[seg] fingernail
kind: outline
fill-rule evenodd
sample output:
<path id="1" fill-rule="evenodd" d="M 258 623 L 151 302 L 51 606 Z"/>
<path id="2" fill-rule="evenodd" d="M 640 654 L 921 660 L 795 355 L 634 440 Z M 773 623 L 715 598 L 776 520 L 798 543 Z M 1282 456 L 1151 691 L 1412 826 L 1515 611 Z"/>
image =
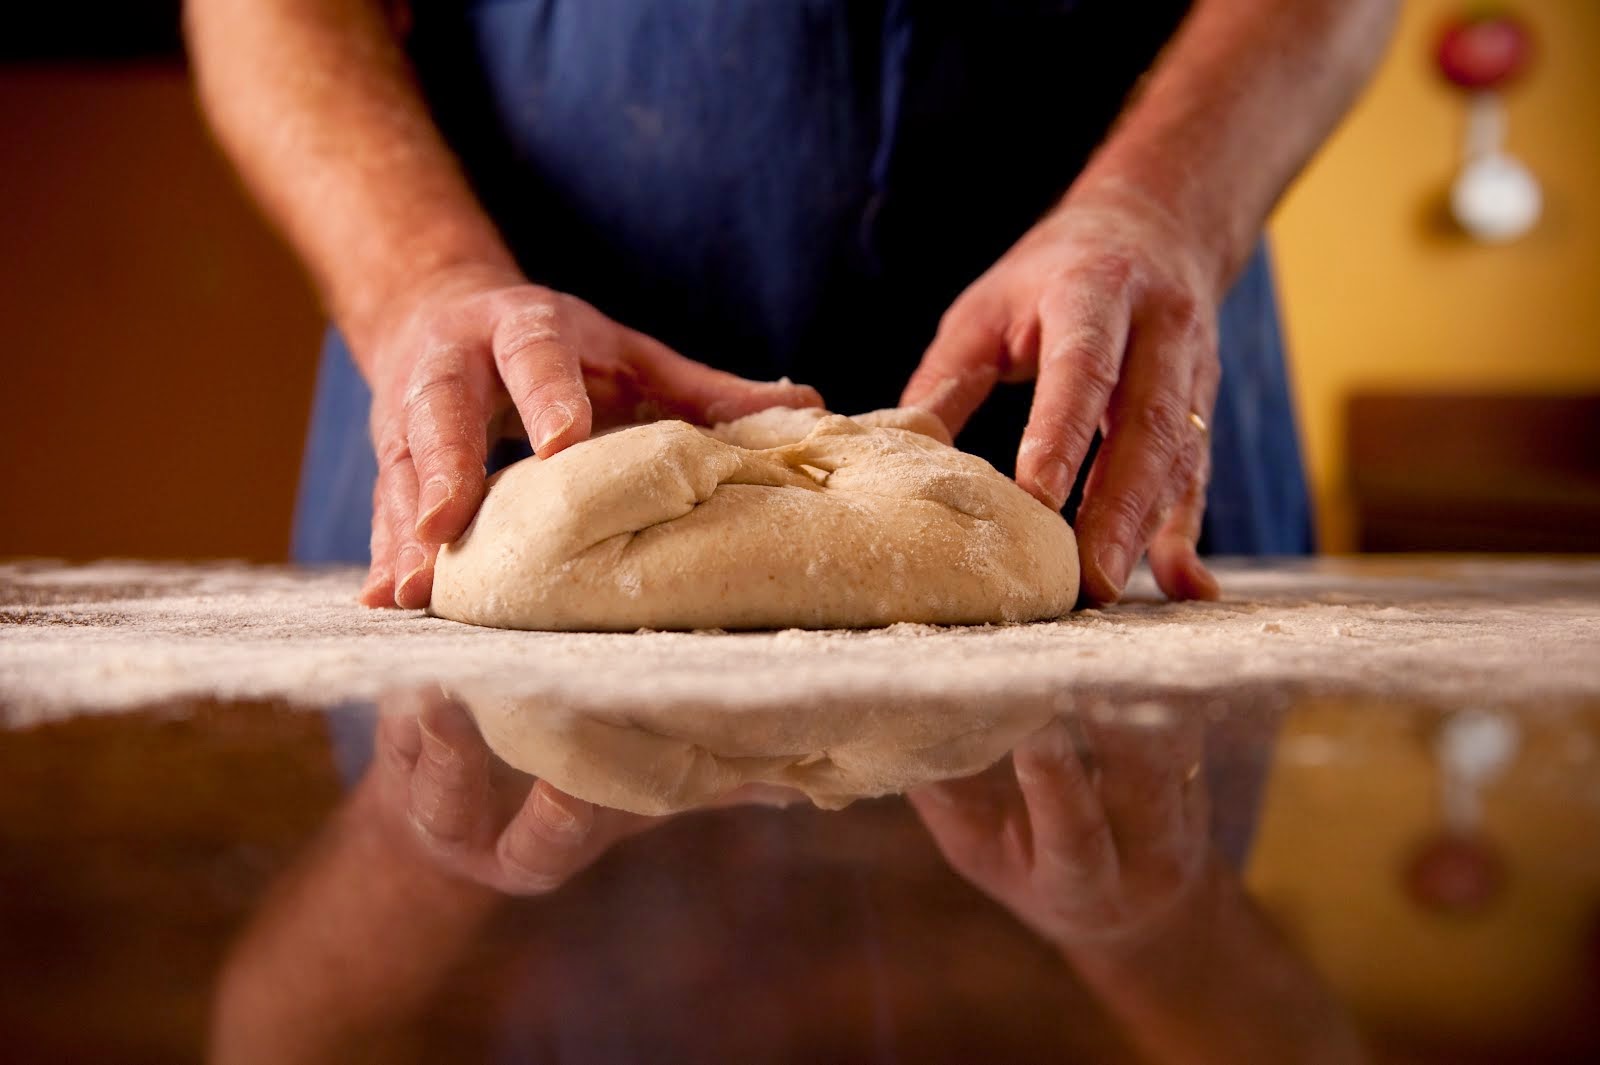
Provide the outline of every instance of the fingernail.
<path id="1" fill-rule="evenodd" d="M 1127 552 L 1120 544 L 1113 543 L 1101 549 L 1097 556 L 1097 563 L 1103 577 L 1120 593 L 1127 580 L 1128 559 Z"/>
<path id="2" fill-rule="evenodd" d="M 1072 478 L 1065 463 L 1058 461 L 1051 461 L 1037 475 L 1037 484 L 1048 498 L 1048 505 L 1059 511 L 1064 504 L 1072 488 Z"/>
<path id="3" fill-rule="evenodd" d="M 420 514 L 415 527 L 419 530 L 439 513 L 449 501 L 451 495 L 449 482 L 444 477 L 436 477 L 428 482 L 421 491 L 419 498 L 419 508 Z"/>
<path id="4" fill-rule="evenodd" d="M 396 560 L 396 572 L 402 575 L 396 585 L 397 593 L 405 587 L 421 570 L 425 564 L 426 556 L 420 548 L 413 546 L 409 546 L 400 550 Z"/>
<path id="5" fill-rule="evenodd" d="M 534 813 L 544 825 L 554 832 L 566 835 L 579 835 L 585 831 L 589 812 L 587 804 L 573 798 L 557 793 L 546 787 L 536 787 Z"/>
<path id="6" fill-rule="evenodd" d="M 545 449 L 558 437 L 571 427 L 575 420 L 573 414 L 563 403 L 553 403 L 542 412 L 536 421 L 534 434 L 535 440 L 534 448 L 536 452 Z"/>

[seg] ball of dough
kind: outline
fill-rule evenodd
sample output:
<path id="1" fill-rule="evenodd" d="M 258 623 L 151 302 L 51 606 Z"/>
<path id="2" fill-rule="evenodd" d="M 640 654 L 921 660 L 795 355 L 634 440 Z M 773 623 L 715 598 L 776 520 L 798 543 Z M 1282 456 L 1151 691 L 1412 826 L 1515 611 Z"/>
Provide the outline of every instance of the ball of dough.
<path id="1" fill-rule="evenodd" d="M 589 439 L 545 460 L 527 459 L 495 476 L 473 525 L 438 557 L 431 609 L 438 616 L 479 625 L 538 630 L 596 631 L 874 627 L 900 622 L 955 624 L 1034 620 L 1065 615 L 1077 599 L 1078 565 L 1074 535 L 1065 521 L 982 460 L 952 448 L 938 420 L 919 410 L 882 411 L 852 419 L 815 410 L 774 409 L 705 431 L 675 420 L 637 426 Z"/>

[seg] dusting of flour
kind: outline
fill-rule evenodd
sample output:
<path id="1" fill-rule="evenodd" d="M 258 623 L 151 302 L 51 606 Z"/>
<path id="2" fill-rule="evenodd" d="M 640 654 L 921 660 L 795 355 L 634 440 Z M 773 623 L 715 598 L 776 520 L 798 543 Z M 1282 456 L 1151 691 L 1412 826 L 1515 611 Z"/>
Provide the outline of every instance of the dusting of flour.
<path id="1" fill-rule="evenodd" d="M 1229 598 L 1217 604 L 1165 604 L 1142 574 L 1124 604 L 1042 623 L 948 628 L 907 624 L 860 631 L 545 633 L 477 628 L 412 612 L 367 610 L 354 603 L 361 571 L 117 563 L 76 566 L 42 563 L 0 564 L 0 716 L 13 726 L 87 710 L 116 710 L 186 698 L 275 698 L 308 705 L 373 698 L 386 689 L 420 683 L 500 683 L 525 693 L 600 707 L 666 700 L 717 707 L 859 697 L 938 695 L 992 699 L 1057 691 L 1135 700 L 1184 693 L 1224 698 L 1251 690 L 1482 701 L 1600 700 L 1600 562 L 1337 562 L 1332 560 L 1265 567 L 1240 563 L 1217 566 Z"/>

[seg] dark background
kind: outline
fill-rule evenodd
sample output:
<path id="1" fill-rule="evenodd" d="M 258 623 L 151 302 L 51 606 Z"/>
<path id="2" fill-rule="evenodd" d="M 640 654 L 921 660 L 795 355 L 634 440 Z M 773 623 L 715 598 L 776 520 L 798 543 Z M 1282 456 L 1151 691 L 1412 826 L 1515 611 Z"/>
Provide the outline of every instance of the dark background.
<path id="1" fill-rule="evenodd" d="M 14 13 L 0 22 L 0 61 L 121 59 L 177 56 L 181 50 L 181 0 L 77 0 L 71 4 L 13 4 Z"/>

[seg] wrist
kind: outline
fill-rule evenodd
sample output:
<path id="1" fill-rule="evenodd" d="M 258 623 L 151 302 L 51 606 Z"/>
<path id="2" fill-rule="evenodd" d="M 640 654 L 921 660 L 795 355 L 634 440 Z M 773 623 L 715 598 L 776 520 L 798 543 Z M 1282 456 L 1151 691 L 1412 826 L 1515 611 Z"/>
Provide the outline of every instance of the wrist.
<path id="1" fill-rule="evenodd" d="M 383 265 L 354 271 L 347 283 L 330 285 L 332 316 L 365 370 L 370 352 L 423 304 L 440 293 L 509 286 L 526 283 L 522 271 L 498 237 L 439 234 L 435 239 L 412 241 L 381 256 L 368 257 L 367 262 L 379 262 Z"/>
<path id="2" fill-rule="evenodd" d="M 1181 261 L 1185 272 L 1202 296 L 1219 305 L 1232 279 L 1246 260 L 1254 241 L 1250 227 L 1229 216 L 1227 206 L 1211 203 L 1184 186 L 1187 177 L 1170 177 L 1151 170 L 1137 175 L 1112 165 L 1092 165 L 1074 183 L 1056 210 L 1090 209 L 1120 213 L 1138 218 L 1141 224 L 1160 235 L 1162 255 L 1170 261 Z"/>

